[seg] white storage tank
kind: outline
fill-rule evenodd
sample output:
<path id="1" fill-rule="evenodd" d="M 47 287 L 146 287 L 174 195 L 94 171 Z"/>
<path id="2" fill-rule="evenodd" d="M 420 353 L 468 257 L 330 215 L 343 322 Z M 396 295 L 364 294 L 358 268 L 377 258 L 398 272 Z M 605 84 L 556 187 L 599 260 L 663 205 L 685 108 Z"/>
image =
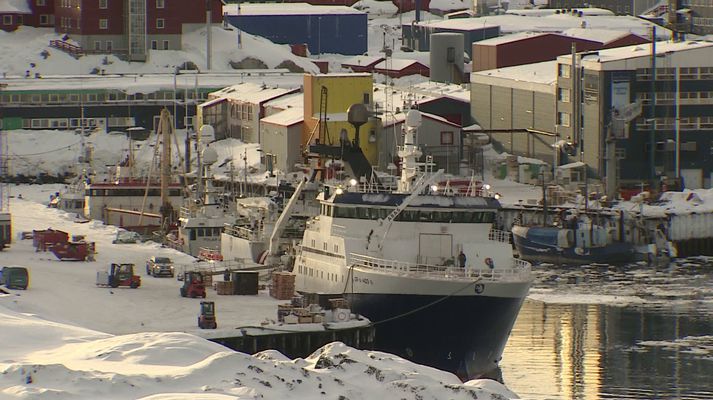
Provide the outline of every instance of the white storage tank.
<path id="1" fill-rule="evenodd" d="M 463 34 L 457 33 L 436 33 L 430 35 L 430 80 L 436 82 L 452 83 L 459 84 L 463 83 L 464 77 L 464 38 Z"/>

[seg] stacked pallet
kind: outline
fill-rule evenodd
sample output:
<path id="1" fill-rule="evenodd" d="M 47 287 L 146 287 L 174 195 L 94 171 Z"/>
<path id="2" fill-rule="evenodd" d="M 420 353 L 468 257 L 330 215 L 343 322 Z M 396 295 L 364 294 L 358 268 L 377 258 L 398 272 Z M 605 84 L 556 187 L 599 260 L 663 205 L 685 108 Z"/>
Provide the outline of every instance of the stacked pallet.
<path id="1" fill-rule="evenodd" d="M 208 287 L 212 286 L 213 282 L 213 278 L 212 274 L 206 272 L 202 272 L 204 273 L 201 273 L 203 280 L 205 286 Z"/>
<path id="2" fill-rule="evenodd" d="M 218 295 L 232 295 L 234 294 L 234 290 L 233 283 L 232 281 L 217 281 L 216 284 L 216 291 Z"/>
<path id="3" fill-rule="evenodd" d="M 270 296 L 279 300 L 290 300 L 293 298 L 295 291 L 295 275 L 287 272 L 275 272 L 272 276 L 272 285 L 270 289 Z"/>
<path id="4" fill-rule="evenodd" d="M 344 298 L 332 298 L 334 299 L 329 299 L 330 309 L 332 310 L 341 309 L 345 309 L 349 308 L 348 301 Z"/>

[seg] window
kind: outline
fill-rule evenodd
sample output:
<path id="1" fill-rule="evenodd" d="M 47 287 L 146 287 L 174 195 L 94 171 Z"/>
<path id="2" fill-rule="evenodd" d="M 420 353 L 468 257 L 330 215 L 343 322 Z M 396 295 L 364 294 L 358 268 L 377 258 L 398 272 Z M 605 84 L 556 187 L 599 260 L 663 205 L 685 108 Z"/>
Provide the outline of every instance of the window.
<path id="1" fill-rule="evenodd" d="M 451 131 L 442 131 L 441 134 L 441 145 L 453 145 L 454 143 L 454 139 L 453 132 Z"/>
<path id="2" fill-rule="evenodd" d="M 111 41 L 106 41 L 106 51 L 108 52 L 112 52 L 113 46 L 113 42 Z"/>
<path id="3" fill-rule="evenodd" d="M 169 50 L 169 41 L 167 40 L 163 40 L 163 50 Z"/>
<path id="4" fill-rule="evenodd" d="M 157 47 L 157 42 L 156 40 L 152 40 L 151 43 L 151 49 L 153 50 L 157 50 L 158 46 Z"/>
<path id="5" fill-rule="evenodd" d="M 369 104 L 370 102 L 370 97 L 369 93 L 364 93 L 363 96 L 363 104 Z"/>
<path id="6" fill-rule="evenodd" d="M 700 70 L 700 79 L 713 79 L 713 67 L 701 67 Z"/>
<path id="7" fill-rule="evenodd" d="M 45 25 L 49 24 L 49 16 L 45 14 L 41 14 L 43 15 L 40 15 L 40 23 L 41 25 Z"/>
<path id="8" fill-rule="evenodd" d="M 102 30 L 108 29 L 108 20 L 106 19 L 100 19 L 99 22 L 99 29 L 104 29 Z"/>
<path id="9" fill-rule="evenodd" d="M 156 0 L 156 8 L 159 9 L 163 9 L 165 6 L 165 1 L 163 0 Z"/>
<path id="10" fill-rule="evenodd" d="M 694 80 L 698 78 L 698 68 L 694 67 L 683 67 L 679 69 L 679 75 L 680 79 L 689 80 Z"/>
<path id="11" fill-rule="evenodd" d="M 558 91 L 558 99 L 560 102 L 569 103 L 570 101 L 570 91 L 569 89 L 559 88 Z"/>
<path id="12" fill-rule="evenodd" d="M 4 15 L 3 18 L 3 24 L 6 25 L 12 25 L 13 21 L 12 15 Z"/>
<path id="13" fill-rule="evenodd" d="M 46 4 L 46 0 L 36 0 L 36 5 L 39 6 L 45 6 Z"/>
<path id="14" fill-rule="evenodd" d="M 95 41 L 94 44 L 94 50 L 96 51 L 100 51 L 101 49 L 101 42 L 99 41 Z"/>
<path id="15" fill-rule="evenodd" d="M 565 64 L 558 64 L 558 75 L 561 77 L 565 78 L 569 78 L 570 76 L 570 71 L 571 67 L 569 65 Z"/>
<path id="16" fill-rule="evenodd" d="M 165 25 L 165 20 L 162 18 L 157 18 L 156 21 L 156 28 L 159 29 L 163 29 Z"/>
<path id="17" fill-rule="evenodd" d="M 700 125 L 700 129 L 710 130 L 713 129 L 713 117 L 707 116 L 701 116 L 699 119 Z"/>
<path id="18" fill-rule="evenodd" d="M 566 127 L 570 127 L 570 113 L 560 112 L 558 114 L 558 125 L 560 125 Z"/>
<path id="19" fill-rule="evenodd" d="M 16 20 L 17 24 L 19 25 L 23 25 L 24 21 L 24 19 L 22 15 L 17 15 Z"/>
<path id="20" fill-rule="evenodd" d="M 99 8 L 102 9 L 107 9 L 108 7 L 108 0 L 99 0 Z"/>

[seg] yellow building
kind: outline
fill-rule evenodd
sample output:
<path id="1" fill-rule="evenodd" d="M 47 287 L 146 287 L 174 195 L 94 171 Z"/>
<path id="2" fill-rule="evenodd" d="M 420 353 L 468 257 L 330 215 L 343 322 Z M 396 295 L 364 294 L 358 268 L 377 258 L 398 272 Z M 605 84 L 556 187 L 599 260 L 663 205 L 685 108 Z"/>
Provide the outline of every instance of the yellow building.
<path id="1" fill-rule="evenodd" d="M 370 111 L 372 107 L 373 81 L 371 73 L 350 73 L 346 74 L 323 74 L 313 75 L 305 74 L 304 79 L 304 120 L 302 140 L 303 149 L 318 140 L 323 144 L 336 146 L 340 144 L 340 137 L 342 130 L 346 131 L 349 141 L 353 143 L 355 136 L 355 128 L 347 121 L 347 111 L 350 106 L 356 103 L 364 103 Z M 373 165 L 377 164 L 378 154 L 375 119 L 371 118 L 359 128 L 359 144 L 367 160 Z M 319 129 L 320 114 L 326 115 L 326 135 L 324 129 Z M 325 112 L 320 113 L 323 99 L 325 99 Z M 326 88 L 326 99 L 323 94 L 323 88 Z"/>

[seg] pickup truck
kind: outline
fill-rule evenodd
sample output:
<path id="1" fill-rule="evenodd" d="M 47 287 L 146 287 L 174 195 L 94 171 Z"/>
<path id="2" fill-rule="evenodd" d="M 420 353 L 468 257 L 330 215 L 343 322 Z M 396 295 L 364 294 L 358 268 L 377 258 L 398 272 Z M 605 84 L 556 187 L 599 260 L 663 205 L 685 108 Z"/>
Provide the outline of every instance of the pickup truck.
<path id="1" fill-rule="evenodd" d="M 154 256 L 149 259 L 146 264 L 146 274 L 156 277 L 162 276 L 173 277 L 175 276 L 174 265 L 171 259 L 167 257 Z"/>

